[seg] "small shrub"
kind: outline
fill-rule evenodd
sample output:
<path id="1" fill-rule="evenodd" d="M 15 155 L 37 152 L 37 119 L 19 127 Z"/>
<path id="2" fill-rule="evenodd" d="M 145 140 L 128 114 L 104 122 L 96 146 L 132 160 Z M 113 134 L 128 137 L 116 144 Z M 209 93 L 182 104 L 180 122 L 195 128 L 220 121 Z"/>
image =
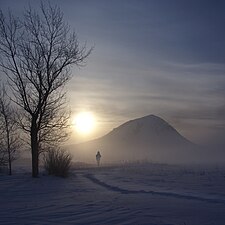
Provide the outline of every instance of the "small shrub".
<path id="1" fill-rule="evenodd" d="M 69 171 L 71 166 L 71 162 L 72 158 L 70 154 L 67 152 L 60 149 L 54 149 L 56 150 L 51 149 L 45 154 L 44 159 L 44 167 L 46 171 L 47 171 L 49 175 L 53 175 L 62 177 L 66 177 L 69 175 Z"/>

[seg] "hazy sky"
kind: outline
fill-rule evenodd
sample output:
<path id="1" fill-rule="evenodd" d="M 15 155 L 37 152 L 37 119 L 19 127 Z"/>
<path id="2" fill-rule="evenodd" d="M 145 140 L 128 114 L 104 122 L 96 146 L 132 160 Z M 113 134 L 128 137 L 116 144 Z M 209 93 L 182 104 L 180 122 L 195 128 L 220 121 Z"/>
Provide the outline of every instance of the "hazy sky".
<path id="1" fill-rule="evenodd" d="M 68 85 L 68 95 L 70 99 L 71 109 L 75 115 L 78 111 L 90 111 L 94 113 L 97 119 L 97 126 L 95 130 L 88 138 L 99 137 L 125 121 L 150 114 L 161 116 L 185 136 L 191 140 L 199 142 L 203 142 L 216 134 L 225 138 L 225 1 L 189 0 L 99 0 L 51 0 L 60 6 L 65 15 L 65 19 L 77 33 L 81 43 L 87 42 L 88 47 L 94 46 L 94 50 L 88 59 L 86 67 L 73 70 L 74 77 Z M 18 16 L 29 1 L 32 7 L 37 7 L 39 1 L 15 0 L 0 0 L 1 9 L 6 10 L 9 6 Z"/>

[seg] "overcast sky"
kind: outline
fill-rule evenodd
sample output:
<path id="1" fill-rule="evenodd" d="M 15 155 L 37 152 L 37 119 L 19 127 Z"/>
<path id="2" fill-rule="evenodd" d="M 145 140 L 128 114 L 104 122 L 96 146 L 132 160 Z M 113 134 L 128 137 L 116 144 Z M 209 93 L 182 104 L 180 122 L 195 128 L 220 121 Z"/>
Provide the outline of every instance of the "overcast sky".
<path id="1" fill-rule="evenodd" d="M 150 114 L 154 114 L 160 116 L 171 124 L 183 135 L 193 141 L 201 143 L 216 134 L 225 138 L 225 1 L 189 0 L 99 0 L 53 0 L 49 1 L 58 4 L 64 13 L 65 19 L 76 32 L 81 43 L 86 43 L 90 47 L 94 46 L 94 50 L 88 59 L 86 67 L 73 70 L 74 77 L 68 85 L 68 93 L 72 111 L 75 115 L 78 111 L 90 111 L 95 114 L 98 122 L 95 132 L 88 138 L 99 137 L 125 121 Z M 9 6 L 18 16 L 29 1 L 32 7 L 37 7 L 39 1 L 15 0 L 0 0 L 1 9 L 5 11 Z"/>

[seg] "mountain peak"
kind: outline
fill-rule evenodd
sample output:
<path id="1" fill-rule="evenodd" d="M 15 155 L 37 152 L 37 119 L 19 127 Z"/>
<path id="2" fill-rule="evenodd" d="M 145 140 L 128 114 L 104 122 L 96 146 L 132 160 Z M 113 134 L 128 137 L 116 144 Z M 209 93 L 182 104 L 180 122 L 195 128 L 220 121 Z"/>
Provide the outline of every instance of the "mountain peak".
<path id="1" fill-rule="evenodd" d="M 159 117 L 151 114 L 146 116 L 128 121 L 118 127 L 113 129 L 108 135 L 121 135 L 123 136 L 127 134 L 129 135 L 132 134 L 137 134 L 141 132 L 143 136 L 144 133 L 149 133 L 157 131 L 157 130 L 172 129 L 175 131 L 175 129 L 170 126 L 166 121 Z"/>
<path id="2" fill-rule="evenodd" d="M 185 154 L 190 152 L 186 150 L 195 147 L 194 144 L 189 141 L 180 134 L 167 122 L 161 118 L 155 115 L 151 114 L 140 118 L 134 119 L 124 123 L 102 137 L 82 145 L 84 150 L 80 151 L 82 152 L 95 151 L 100 148 L 102 154 L 108 159 L 113 161 L 118 159 L 122 160 L 147 159 L 151 159 L 164 161 L 169 160 L 174 161 L 177 157 L 181 159 L 183 153 Z"/>
<path id="3" fill-rule="evenodd" d="M 138 118 L 128 121 L 128 123 L 131 122 L 148 122 L 161 124 L 165 125 L 169 125 L 167 122 L 158 116 L 152 114 L 142 117 Z"/>

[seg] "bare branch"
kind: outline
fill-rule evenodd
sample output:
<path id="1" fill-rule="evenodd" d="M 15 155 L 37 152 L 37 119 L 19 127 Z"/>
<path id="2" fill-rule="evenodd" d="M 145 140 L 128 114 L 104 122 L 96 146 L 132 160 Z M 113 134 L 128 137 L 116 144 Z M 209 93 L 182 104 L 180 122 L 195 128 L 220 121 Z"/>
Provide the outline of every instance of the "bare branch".
<path id="1" fill-rule="evenodd" d="M 1 123 L 0 130 L 1 139 L 0 152 L 0 161 L 3 163 L 7 163 L 9 169 L 9 173 L 11 176 L 12 172 L 12 161 L 16 159 L 16 153 L 18 153 L 20 147 L 20 143 L 21 143 L 17 132 L 17 128 L 15 120 L 15 110 L 11 105 L 10 99 L 8 97 L 6 93 L 6 89 L 5 89 L 4 85 L 1 85 L 0 94 L 0 119 Z"/>
<path id="2" fill-rule="evenodd" d="M 33 171 L 37 171 L 32 175 L 37 177 L 38 171 L 38 155 L 43 151 L 44 146 L 60 142 L 65 140 L 68 132 L 66 132 L 67 126 L 68 115 L 65 111 L 65 95 L 64 86 L 71 78 L 70 70 L 73 65 L 77 66 L 81 66 L 85 65 L 85 61 L 93 49 L 87 50 L 86 45 L 81 46 L 78 40 L 75 32 L 72 32 L 68 24 L 64 21 L 62 11 L 56 6 L 52 6 L 48 3 L 41 2 L 40 11 L 35 11 L 30 7 L 24 11 L 24 15 L 20 19 L 16 18 L 9 12 L 6 18 L 0 10 L 0 51 L 1 55 L 0 62 L 1 67 L 8 78 L 13 96 L 13 100 L 23 111 L 23 117 L 17 120 L 24 131 L 30 133 L 30 141 L 32 152 Z"/>

